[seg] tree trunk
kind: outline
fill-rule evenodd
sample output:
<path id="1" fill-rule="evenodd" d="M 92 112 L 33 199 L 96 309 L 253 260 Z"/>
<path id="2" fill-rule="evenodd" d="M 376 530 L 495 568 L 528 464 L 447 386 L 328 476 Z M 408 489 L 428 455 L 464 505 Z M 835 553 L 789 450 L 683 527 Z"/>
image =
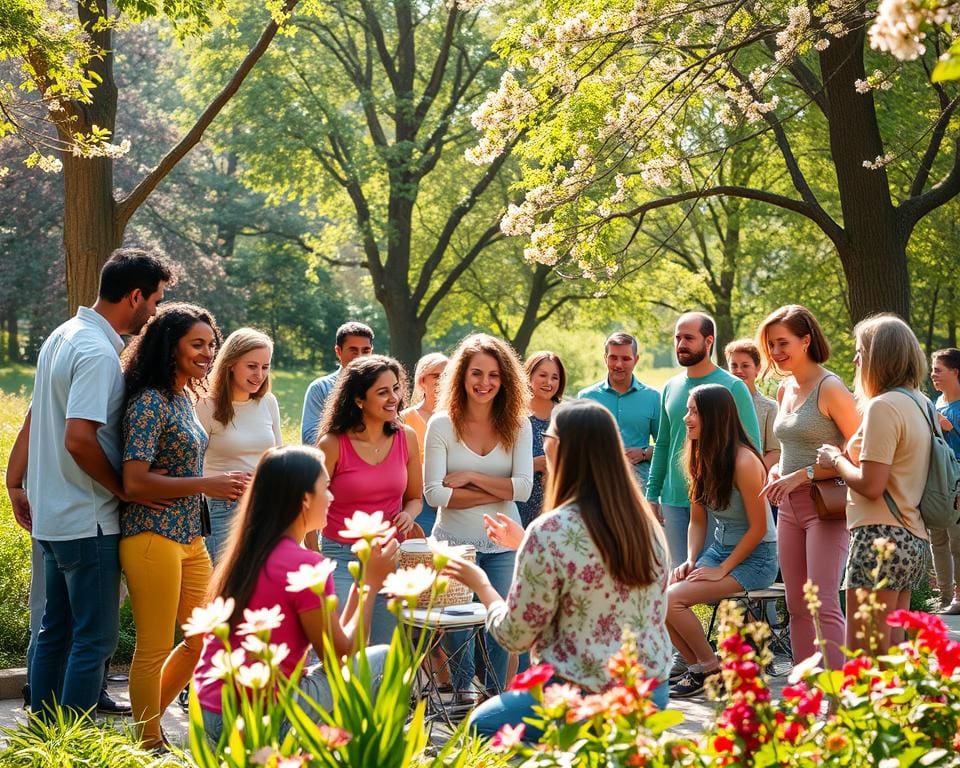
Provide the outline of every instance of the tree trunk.
<path id="1" fill-rule="evenodd" d="M 416 364 L 422 353 L 422 340 L 425 329 L 418 317 L 418 309 L 407 292 L 394 291 L 383 297 L 377 297 L 384 309 L 390 336 L 389 354 L 400 362 L 407 371 L 408 380 L 412 380 Z"/>
<path id="2" fill-rule="evenodd" d="M 6 335 L 6 353 L 7 361 L 11 363 L 16 363 L 21 361 L 18 330 L 18 320 L 16 307 L 10 304 L 5 314 L 4 323 Z"/>
<path id="3" fill-rule="evenodd" d="M 523 318 L 513 338 L 509 340 L 521 359 L 525 357 L 534 332 L 539 324 L 540 309 L 544 298 L 549 289 L 548 280 L 552 272 L 552 268 L 546 265 L 538 263 L 535 268 L 531 279 L 531 283 Z"/>
<path id="4" fill-rule="evenodd" d="M 851 318 L 854 323 L 876 312 L 894 312 L 910 322 L 910 289 L 904 240 L 890 194 L 885 168 L 869 169 L 862 164 L 884 155 L 884 150 L 872 92 L 860 95 L 852 86 L 856 80 L 865 78 L 863 57 L 865 26 L 838 39 L 832 39 L 829 47 L 819 55 L 829 112 L 828 121 L 832 159 L 835 168 L 847 245 L 837 248 L 846 278 Z"/>
<path id="5" fill-rule="evenodd" d="M 80 305 L 91 305 L 97 297 L 100 270 L 112 251 L 120 246 L 123 233 L 115 224 L 116 203 L 113 197 L 113 159 L 108 157 L 80 158 L 67 151 L 62 153 L 64 185 L 64 240 L 66 259 L 68 311 L 72 316 Z M 109 130 L 113 141 L 117 110 L 117 89 L 113 74 L 114 59 L 111 26 L 103 21 L 110 17 L 106 0 L 95 0 L 89 3 L 77 3 L 78 20 L 104 54 L 91 63 L 90 70 L 101 80 L 92 91 L 90 103 L 72 103 L 65 109 L 71 119 L 57 123 L 62 138 L 69 139 L 73 132 L 88 133 L 94 125 Z"/>

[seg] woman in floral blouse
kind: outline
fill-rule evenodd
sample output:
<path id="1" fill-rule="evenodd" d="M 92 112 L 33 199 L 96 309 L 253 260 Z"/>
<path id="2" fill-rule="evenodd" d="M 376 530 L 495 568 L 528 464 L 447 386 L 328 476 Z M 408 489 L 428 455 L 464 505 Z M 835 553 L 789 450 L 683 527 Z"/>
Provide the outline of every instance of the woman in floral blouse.
<path id="1" fill-rule="evenodd" d="M 665 623 L 668 558 L 662 530 L 637 488 L 631 467 L 624 458 L 624 450 L 612 415 L 593 401 L 580 400 L 558 406 L 544 435 L 548 472 L 545 513 L 531 523 L 517 553 L 514 579 L 504 602 L 480 568 L 461 560 L 452 561 L 447 572 L 470 587 L 488 608 L 487 630 L 504 648 L 518 652 L 530 649 L 534 661 L 552 664 L 558 682 L 566 682 L 594 693 L 610 683 L 606 662 L 621 646 L 625 629 L 635 634 L 639 657 L 649 676 L 660 683 L 652 696 L 657 706 L 666 707 L 671 646 Z M 470 725 L 482 734 L 493 734 L 504 724 L 516 725 L 532 713 L 533 699 L 527 691 L 510 691 L 484 703 L 473 713 Z"/>
<path id="2" fill-rule="evenodd" d="M 205 515 L 202 495 L 233 500 L 241 496 L 248 478 L 245 472 L 230 472 L 204 478 L 202 461 L 208 437 L 194 415 L 193 402 L 221 341 L 214 318 L 205 310 L 187 303 L 166 304 L 127 349 L 124 361 L 127 397 L 123 426 L 123 478 L 125 493 L 134 498 L 166 499 L 159 509 L 131 503 L 121 513 L 120 563 L 127 580 L 137 633 L 136 647 L 130 672 L 130 698 L 143 746 L 151 749 L 164 745 L 159 722 L 164 710 L 189 680 L 201 650 L 201 638 L 189 638 L 172 650 L 176 625 L 185 622 L 195 606 L 202 605 L 211 575 L 211 564 L 203 540 Z"/>

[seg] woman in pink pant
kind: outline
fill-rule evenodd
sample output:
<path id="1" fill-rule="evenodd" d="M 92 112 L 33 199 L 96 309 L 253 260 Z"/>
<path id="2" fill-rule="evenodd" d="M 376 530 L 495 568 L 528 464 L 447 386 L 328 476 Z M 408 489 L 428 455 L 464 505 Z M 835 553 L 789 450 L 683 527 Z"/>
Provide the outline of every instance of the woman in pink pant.
<path id="1" fill-rule="evenodd" d="M 777 392 L 778 414 L 773 427 L 781 449 L 780 463 L 772 465 L 764 491 L 771 503 L 779 507 L 777 534 L 781 572 L 785 583 L 794 661 L 804 660 L 817 650 L 814 623 L 802 593 L 808 579 L 818 586 L 821 605 L 819 619 L 826 646 L 825 659 L 831 668 L 842 666 L 845 623 L 839 600 L 840 585 L 848 548 L 848 534 L 844 520 L 819 520 L 810 492 L 810 481 L 835 476 L 837 471 L 817 467 L 817 451 L 823 443 L 844 445 L 861 423 L 853 396 L 839 378 L 824 367 L 831 350 L 818 322 L 809 310 L 799 305 L 788 305 L 775 310 L 759 326 L 757 344 L 764 359 L 764 372 L 784 377 Z"/>

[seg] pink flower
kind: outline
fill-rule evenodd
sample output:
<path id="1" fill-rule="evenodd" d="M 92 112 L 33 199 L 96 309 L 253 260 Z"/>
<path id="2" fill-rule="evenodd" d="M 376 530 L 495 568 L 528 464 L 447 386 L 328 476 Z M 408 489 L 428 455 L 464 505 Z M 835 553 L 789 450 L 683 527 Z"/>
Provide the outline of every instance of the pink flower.
<path id="1" fill-rule="evenodd" d="M 319 731 L 321 738 L 330 748 L 335 749 L 346 745 L 352 738 L 352 734 L 345 730 L 337 727 L 323 724 L 319 726 Z"/>
<path id="2" fill-rule="evenodd" d="M 493 737 L 490 742 L 490 748 L 499 751 L 509 751 L 522 743 L 522 737 L 525 730 L 525 724 L 522 723 L 514 727 L 506 723 Z"/>
<path id="3" fill-rule="evenodd" d="M 508 690 L 529 690 L 541 686 L 553 677 L 555 672 L 554 667 L 547 663 L 532 666 L 523 672 L 516 675 L 510 685 Z"/>

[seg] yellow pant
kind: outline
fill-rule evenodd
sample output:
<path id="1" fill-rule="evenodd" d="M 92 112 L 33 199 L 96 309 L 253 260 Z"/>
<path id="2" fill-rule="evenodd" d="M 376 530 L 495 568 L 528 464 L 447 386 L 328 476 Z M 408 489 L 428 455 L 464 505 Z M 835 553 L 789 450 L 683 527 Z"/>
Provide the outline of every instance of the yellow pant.
<path id="1" fill-rule="evenodd" d="M 189 681 L 201 653 L 203 638 L 199 636 L 187 638 L 173 649 L 175 628 L 186 621 L 194 608 L 204 603 L 212 571 L 210 558 L 200 536 L 186 546 L 150 531 L 121 539 L 119 548 L 120 562 L 126 577 L 136 629 L 136 645 L 129 677 L 130 697 L 134 716 L 144 748 L 153 748 L 161 743 L 160 718 L 167 707 Z"/>

